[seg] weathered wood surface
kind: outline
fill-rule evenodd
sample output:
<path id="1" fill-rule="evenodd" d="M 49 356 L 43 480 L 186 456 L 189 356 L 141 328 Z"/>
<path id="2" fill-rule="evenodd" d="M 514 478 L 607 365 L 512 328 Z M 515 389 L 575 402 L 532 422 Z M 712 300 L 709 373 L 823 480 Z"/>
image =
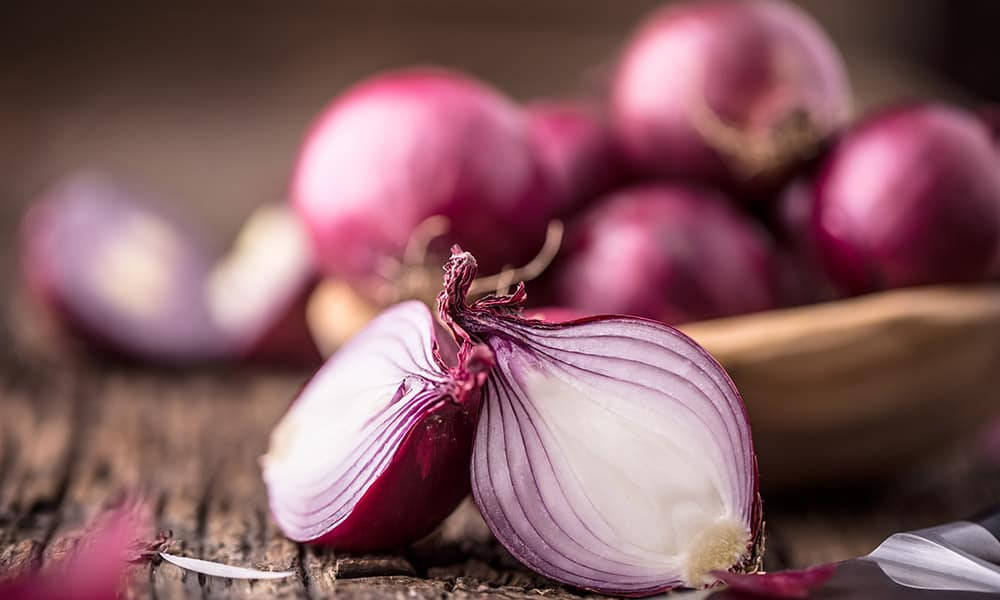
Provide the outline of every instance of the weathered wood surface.
<path id="1" fill-rule="evenodd" d="M 243 371 L 185 373 L 148 371 L 123 367 L 54 365 L 25 367 L 10 359 L 0 369 L 0 573 L 44 563 L 71 547 L 83 524 L 122 491 L 142 490 L 154 501 L 159 527 L 173 531 L 172 552 L 260 568 L 296 570 L 298 576 L 276 582 L 241 582 L 199 577 L 162 562 L 137 566 L 132 596 L 162 598 L 259 598 L 384 597 L 462 598 L 471 596 L 560 598 L 580 595 L 524 570 L 493 541 L 473 508 L 467 504 L 434 535 L 401 553 L 376 556 L 341 555 L 300 546 L 283 538 L 268 515 L 265 493 L 256 461 L 266 445 L 268 432 L 305 376 Z M 1000 499 L 1000 466 L 981 452 L 964 451 L 915 468 L 890 484 L 765 498 L 769 539 L 767 568 L 805 565 L 865 553 L 890 532 L 958 518 Z"/>

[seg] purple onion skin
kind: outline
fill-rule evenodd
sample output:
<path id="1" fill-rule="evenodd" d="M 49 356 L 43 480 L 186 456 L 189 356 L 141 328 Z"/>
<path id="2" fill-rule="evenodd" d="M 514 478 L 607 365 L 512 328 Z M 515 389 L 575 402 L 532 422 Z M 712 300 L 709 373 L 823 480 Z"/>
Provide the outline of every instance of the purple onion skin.
<path id="1" fill-rule="evenodd" d="M 563 254 L 555 266 L 552 303 L 592 314 L 619 314 L 643 317 L 673 324 L 770 309 L 780 305 L 779 268 L 773 246 L 763 230 L 729 206 L 723 195 L 706 189 L 680 185 L 657 184 L 625 189 L 606 197 L 569 227 Z"/>
<path id="2" fill-rule="evenodd" d="M 600 195 L 608 191 L 621 180 L 623 167 L 609 126 L 599 107 L 582 101 L 537 101 L 525 108 L 530 130 L 542 165 L 554 183 L 554 193 L 558 199 L 553 216 L 564 217 L 573 214 Z"/>
<path id="3" fill-rule="evenodd" d="M 479 404 L 478 388 L 460 405 L 446 400 L 439 409 L 426 417 L 408 433 L 386 470 L 370 487 L 347 519 L 325 535 L 309 543 L 354 552 L 364 552 L 397 548 L 413 542 L 428 534 L 444 520 L 471 491 L 468 470 Z"/>
<path id="4" fill-rule="evenodd" d="M 967 112 L 941 104 L 917 104 L 893 108 L 869 117 L 842 138 L 821 167 L 813 189 L 816 199 L 812 225 L 822 257 L 832 280 L 853 294 L 914 285 L 984 280 L 995 274 L 1000 243 L 1000 173 L 996 150 L 987 127 Z"/>
<path id="5" fill-rule="evenodd" d="M 460 243 L 481 256 L 485 271 L 498 272 L 503 265 L 527 262 L 540 248 L 554 207 L 549 182 L 536 158 L 525 119 L 518 107 L 498 92 L 469 77 L 442 70 L 423 68 L 383 73 L 359 83 L 337 98 L 321 115 L 306 138 L 293 176 L 292 200 L 309 231 L 319 266 L 323 271 L 364 289 L 387 260 L 400 258 L 416 227 L 431 216 L 441 215 L 449 219 L 450 230 L 431 247 L 432 253 L 443 260 L 451 243 Z"/>
<path id="6" fill-rule="evenodd" d="M 844 62 L 830 39 L 810 16 L 790 3 L 767 0 L 708 0 L 669 5 L 649 17 L 626 45 L 612 85 L 612 121 L 625 153 L 639 170 L 655 176 L 692 178 L 724 188 L 737 188 L 746 195 L 762 195 L 775 187 L 801 160 L 808 159 L 822 139 L 845 123 L 850 115 L 851 95 Z M 779 151 L 755 168 L 744 168 L 750 144 L 733 143 L 726 147 L 705 135 L 705 128 L 698 120 L 707 111 L 738 134 L 757 138 L 775 146 Z M 781 143 L 789 131 L 808 134 L 808 140 L 794 144 Z"/>
<path id="7" fill-rule="evenodd" d="M 714 572 L 716 576 L 727 585 L 727 589 L 717 596 L 721 598 L 730 597 L 731 592 L 735 598 L 747 597 L 780 599 L 799 598 L 808 598 L 811 591 L 824 584 L 835 573 L 836 564 L 825 564 L 804 569 L 755 574 L 740 574 L 725 572 Z M 717 598 L 714 593 L 711 598 Z"/>

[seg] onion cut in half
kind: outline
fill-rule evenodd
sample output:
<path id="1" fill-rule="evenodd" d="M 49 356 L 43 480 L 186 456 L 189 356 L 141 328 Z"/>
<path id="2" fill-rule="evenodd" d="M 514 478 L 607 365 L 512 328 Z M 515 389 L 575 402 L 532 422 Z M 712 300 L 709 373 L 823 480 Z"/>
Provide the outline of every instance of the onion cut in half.
<path id="1" fill-rule="evenodd" d="M 479 404 L 479 387 L 492 361 L 485 347 L 466 346 L 459 355 L 457 366 L 446 366 L 435 337 L 431 312 L 418 301 L 408 301 L 387 309 L 334 355 L 309 382 L 272 434 L 269 451 L 261 460 L 273 516 L 286 535 L 295 541 L 314 542 L 345 550 L 362 551 L 397 547 L 421 538 L 446 517 L 469 491 L 468 465 Z"/>
<path id="2" fill-rule="evenodd" d="M 512 554 L 535 571 L 566 584 L 602 593 L 642 596 L 677 587 L 700 587 L 717 582 L 714 570 L 743 573 L 759 571 L 763 545 L 762 514 L 756 460 L 745 408 L 738 392 L 721 366 L 696 343 L 668 325 L 638 318 L 602 316 L 558 324 L 520 318 L 523 284 L 510 296 L 488 296 L 468 305 L 465 299 L 478 267 L 473 256 L 455 247 L 447 268 L 438 311 L 465 348 L 487 346 L 496 358 L 482 389 L 482 407 L 472 455 L 472 493 L 490 529 Z"/>

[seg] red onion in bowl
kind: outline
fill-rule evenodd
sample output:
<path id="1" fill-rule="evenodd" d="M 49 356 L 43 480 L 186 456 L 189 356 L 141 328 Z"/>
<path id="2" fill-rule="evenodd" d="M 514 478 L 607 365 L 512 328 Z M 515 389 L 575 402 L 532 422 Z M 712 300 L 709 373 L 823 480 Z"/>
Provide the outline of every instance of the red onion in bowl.
<path id="1" fill-rule="evenodd" d="M 627 45 L 613 82 L 612 107 L 613 122 L 625 152 L 636 165 L 653 175 L 690 177 L 725 186 L 736 183 L 741 189 L 767 187 L 787 173 L 793 165 L 815 153 L 820 142 L 849 119 L 851 96 L 843 60 L 831 41 L 814 20 L 792 3 L 769 0 L 707 0 L 669 5 L 650 17 Z"/>
<path id="2" fill-rule="evenodd" d="M 593 314 L 627 314 L 659 320 L 672 324 L 770 309 L 780 305 L 778 269 L 773 247 L 764 230 L 729 206 L 724 196 L 711 190 L 677 184 L 655 184 L 621 190 L 603 199 L 569 228 L 562 255 L 553 266 L 552 302 Z"/>
<path id="3" fill-rule="evenodd" d="M 473 450 L 472 481 L 474 497 L 489 527 L 509 552 L 535 571 L 570 585 L 602 593 L 643 596 L 680 586 L 699 587 L 718 581 L 712 571 L 752 572 L 759 570 L 762 550 L 762 518 L 756 461 L 745 406 L 723 367 L 693 341 L 665 324 L 635 318 L 607 316 L 554 324 L 519 317 L 524 295 L 523 283 L 511 296 L 489 296 L 467 305 L 465 299 L 477 270 L 472 255 L 456 250 L 446 269 L 445 285 L 439 300 L 439 314 L 466 348 L 485 344 L 496 358 L 482 389 L 482 409 Z"/>
<path id="4" fill-rule="evenodd" d="M 915 104 L 889 109 L 868 118 L 844 136 L 823 163 L 815 182 L 814 234 L 830 276 L 848 291 L 856 293 L 913 285 L 981 280 L 996 274 L 1000 249 L 1000 171 L 997 151 L 987 127 L 974 116 L 958 108 L 940 104 Z"/>
<path id="5" fill-rule="evenodd" d="M 408 300 L 385 311 L 342 348 L 311 379 L 272 434 L 271 445 L 262 462 L 272 513 L 284 533 L 293 540 L 325 544 L 341 550 L 364 551 L 397 547 L 421 538 L 439 524 L 470 491 L 467 470 L 479 402 L 479 385 L 493 358 L 483 347 L 466 346 L 459 354 L 457 367 L 446 366 L 438 350 L 432 315 L 422 303 Z"/>
<path id="6" fill-rule="evenodd" d="M 553 214 L 561 217 L 573 214 L 589 202 L 610 189 L 620 178 L 622 168 L 610 129 L 599 107 L 579 101 L 537 101 L 526 106 L 525 110 L 533 139 L 542 165 L 554 183 L 554 193 L 559 199 Z"/>
<path id="7" fill-rule="evenodd" d="M 420 225 L 436 215 L 447 219 L 447 229 L 430 244 L 427 260 L 435 271 L 443 263 L 451 243 L 461 243 L 482 256 L 485 269 L 492 272 L 528 261 L 541 247 L 553 209 L 548 180 L 538 163 L 523 114 L 515 104 L 487 85 L 460 74 L 434 69 L 411 69 L 385 73 L 366 80 L 345 91 L 319 118 L 304 143 L 292 181 L 293 202 L 306 225 L 321 269 L 377 299 L 399 296 L 394 289 L 406 275 L 400 264 Z"/>

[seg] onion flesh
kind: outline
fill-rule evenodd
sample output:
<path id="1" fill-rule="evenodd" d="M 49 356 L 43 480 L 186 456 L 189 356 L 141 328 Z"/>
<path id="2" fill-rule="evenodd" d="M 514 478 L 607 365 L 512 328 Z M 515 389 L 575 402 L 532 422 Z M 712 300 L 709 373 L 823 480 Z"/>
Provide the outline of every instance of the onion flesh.
<path id="1" fill-rule="evenodd" d="M 483 405 L 473 450 L 472 483 L 474 496 L 490 529 L 513 555 L 539 573 L 574 586 L 604 593 L 643 596 L 680 586 L 699 587 L 716 581 L 713 570 L 748 572 L 758 570 L 762 541 L 761 512 L 755 456 L 743 401 L 721 366 L 689 338 L 662 323 L 627 317 L 594 317 L 556 325 L 518 317 L 524 294 L 522 285 L 512 296 L 489 296 L 467 306 L 464 298 L 477 268 L 470 254 L 456 251 L 449 264 L 438 310 L 465 344 L 485 344 L 494 354 L 496 363 L 483 386 Z"/>

